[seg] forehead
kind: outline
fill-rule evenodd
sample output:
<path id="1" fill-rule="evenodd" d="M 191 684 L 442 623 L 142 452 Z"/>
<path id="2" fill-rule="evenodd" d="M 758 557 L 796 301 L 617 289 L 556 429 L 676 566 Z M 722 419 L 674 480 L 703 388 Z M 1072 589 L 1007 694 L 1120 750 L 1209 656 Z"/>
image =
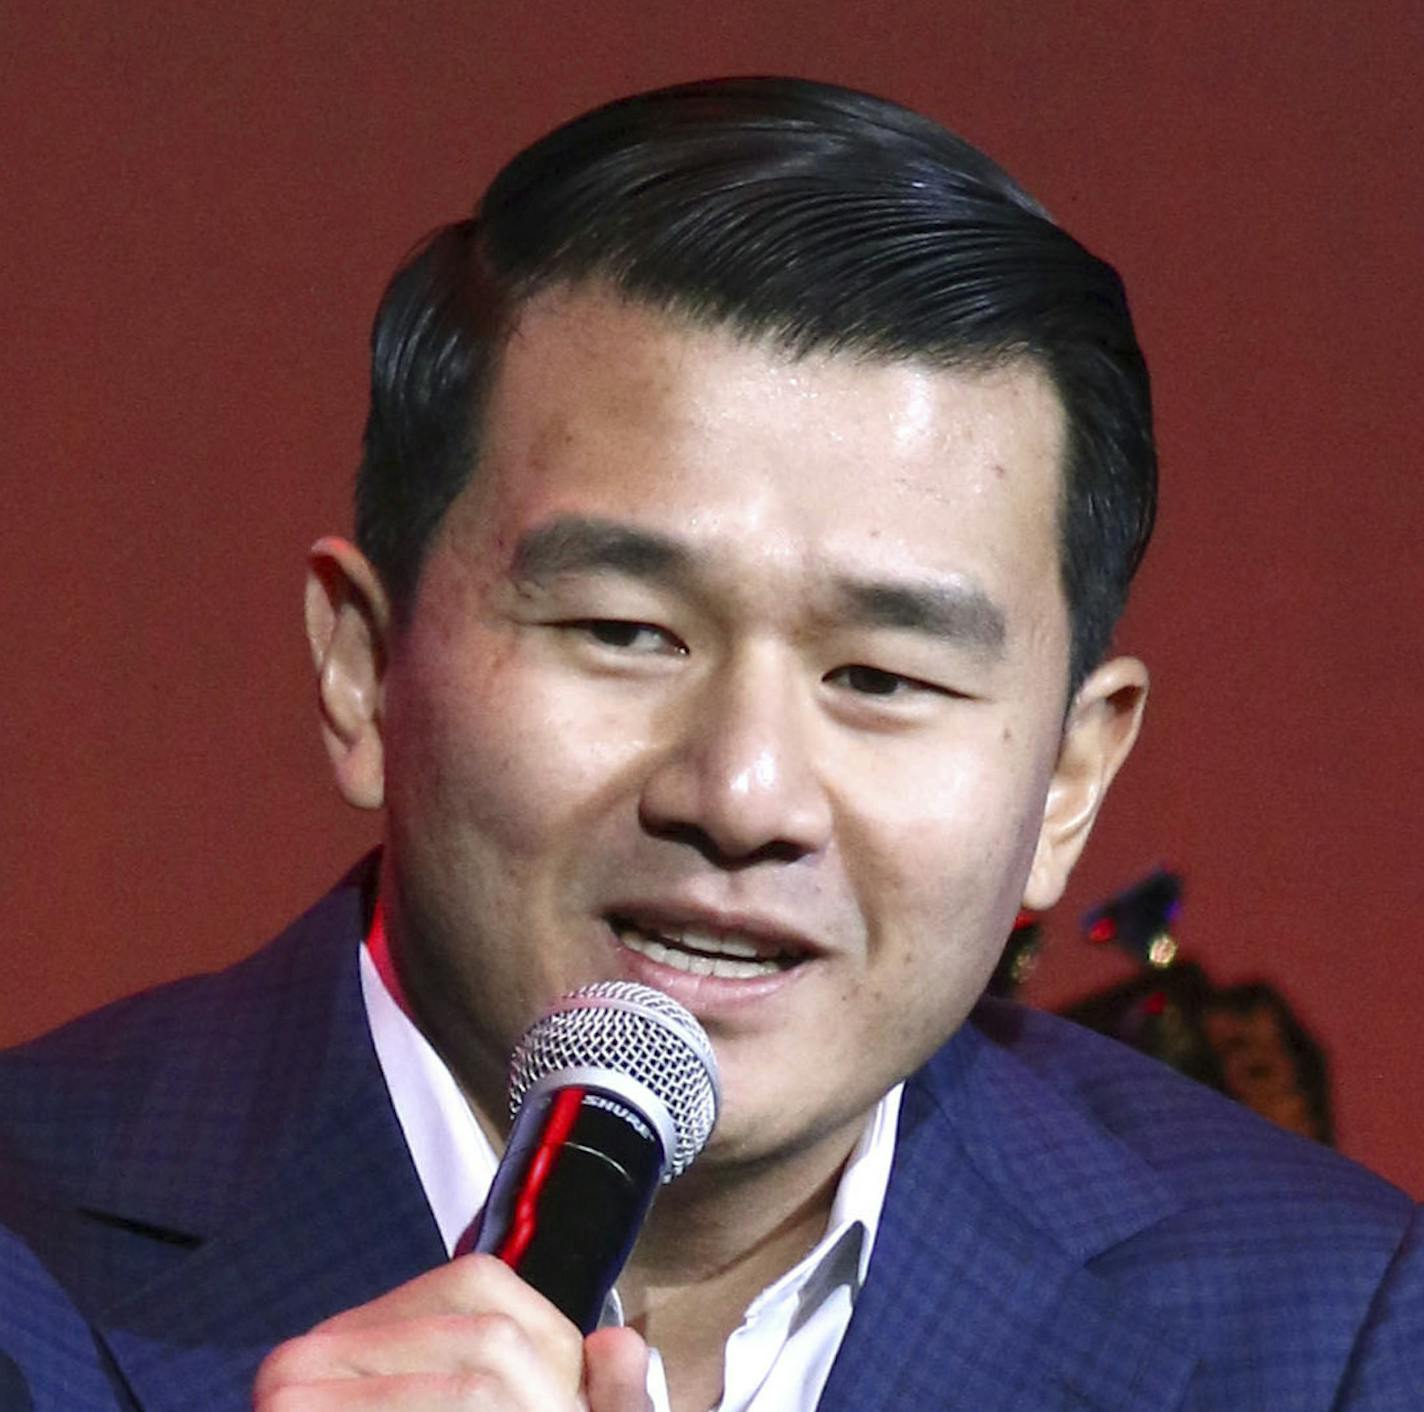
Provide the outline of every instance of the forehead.
<path id="1" fill-rule="evenodd" d="M 855 573 L 906 572 L 967 577 L 1002 594 L 1018 591 L 1028 571 L 1056 582 L 1058 506 L 1063 435 L 1061 403 L 1044 373 L 1026 360 L 974 371 L 824 352 L 796 356 L 764 340 L 741 337 L 723 327 L 702 327 L 597 288 L 551 290 L 528 303 L 509 338 L 485 413 L 478 470 L 451 514 L 452 532 L 476 533 L 496 558 L 542 519 L 570 513 L 620 520 L 693 539 L 708 551 L 791 571 L 818 564 Z"/>

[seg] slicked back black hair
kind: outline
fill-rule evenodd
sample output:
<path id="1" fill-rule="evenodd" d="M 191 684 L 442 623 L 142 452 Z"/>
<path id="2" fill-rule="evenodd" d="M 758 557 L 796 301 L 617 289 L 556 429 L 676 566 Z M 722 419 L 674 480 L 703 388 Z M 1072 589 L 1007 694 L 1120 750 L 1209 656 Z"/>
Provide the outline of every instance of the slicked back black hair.
<path id="1" fill-rule="evenodd" d="M 551 285 L 592 281 L 690 321 L 767 339 L 794 353 L 819 351 L 974 369 L 1028 356 L 1048 374 L 1065 408 L 1068 431 L 1060 516 L 1060 573 L 1072 623 L 1071 689 L 1101 660 L 1149 537 L 1155 512 L 1156 470 L 1148 377 L 1118 274 L 1070 236 L 989 157 L 927 119 L 880 98 L 794 78 L 745 78 L 684 85 L 620 100 L 569 122 L 516 156 L 494 179 L 473 217 L 435 232 L 398 271 L 383 299 L 374 328 L 371 403 L 357 488 L 357 540 L 383 577 L 399 615 L 410 606 L 431 535 L 479 462 L 483 410 L 507 333 L 525 301 Z"/>

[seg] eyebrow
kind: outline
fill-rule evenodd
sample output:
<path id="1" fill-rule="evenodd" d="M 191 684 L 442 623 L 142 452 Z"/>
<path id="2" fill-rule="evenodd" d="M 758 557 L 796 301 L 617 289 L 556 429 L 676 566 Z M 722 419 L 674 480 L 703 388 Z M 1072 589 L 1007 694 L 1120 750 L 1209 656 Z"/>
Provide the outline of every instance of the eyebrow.
<path id="1" fill-rule="evenodd" d="M 693 578 L 694 555 L 685 545 L 671 537 L 614 520 L 563 514 L 529 530 L 519 539 L 512 561 L 512 576 L 518 581 L 541 583 L 568 574 L 604 572 L 680 584 Z M 1008 633 L 1004 611 L 979 587 L 956 582 L 888 580 L 841 576 L 833 582 L 837 618 L 852 626 L 917 632 L 970 648 L 988 656 L 1000 656 Z"/>
<path id="2" fill-rule="evenodd" d="M 621 573 L 640 578 L 672 580 L 686 578 L 691 567 L 690 551 L 670 537 L 617 522 L 593 517 L 564 515 L 529 530 L 516 545 L 511 571 L 515 580 L 546 581 L 567 574 L 595 572 Z"/>
<path id="3" fill-rule="evenodd" d="M 987 656 L 1000 656 L 1007 636 L 1005 613 L 983 590 L 967 584 L 933 582 L 919 583 L 841 578 L 835 584 L 843 615 L 852 625 L 923 633 L 974 649 Z"/>

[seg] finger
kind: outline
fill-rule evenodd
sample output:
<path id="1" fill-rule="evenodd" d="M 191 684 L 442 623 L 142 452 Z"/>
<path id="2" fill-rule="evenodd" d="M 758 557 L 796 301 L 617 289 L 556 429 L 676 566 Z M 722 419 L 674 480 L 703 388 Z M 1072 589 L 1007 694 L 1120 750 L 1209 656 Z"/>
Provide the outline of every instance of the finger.
<path id="1" fill-rule="evenodd" d="M 536 1392 L 533 1399 L 494 1378 L 472 1372 L 453 1374 L 408 1374 L 390 1378 L 327 1381 L 270 1388 L 254 1395 L 254 1412 L 543 1412 L 569 1404 L 540 1402 Z"/>
<path id="2" fill-rule="evenodd" d="M 339 1314 L 317 1326 L 320 1330 L 374 1327 L 398 1320 L 445 1314 L 465 1314 L 506 1311 L 541 1329 L 567 1323 L 562 1314 L 497 1258 L 486 1254 L 467 1254 L 433 1269 L 369 1303 Z"/>
<path id="3" fill-rule="evenodd" d="M 424 1372 L 460 1372 L 502 1367 L 538 1356 L 534 1343 L 514 1319 L 502 1314 L 440 1315 L 388 1323 L 377 1327 L 335 1328 L 321 1327 L 274 1350 L 259 1368 L 257 1387 L 260 1392 L 269 1385 L 306 1384 L 327 1380 L 386 1376 Z"/>
<path id="4" fill-rule="evenodd" d="M 585 1398 L 590 1412 L 652 1412 L 652 1404 L 647 1393 L 649 1350 L 643 1339 L 631 1328 L 607 1328 L 589 1335 L 584 1341 Z"/>
<path id="5" fill-rule="evenodd" d="M 277 1348 L 260 1367 L 254 1394 L 258 1399 L 287 1394 L 286 1389 L 367 1378 L 386 1379 L 422 1373 L 480 1380 L 521 1390 L 524 1400 L 508 1404 L 543 1409 L 571 1406 L 582 1381 L 583 1345 L 579 1331 L 552 1305 L 495 1258 L 475 1254 L 438 1268 L 365 1305 L 330 1318 L 303 1337 Z M 485 1399 L 493 1408 L 505 1405 L 489 1396 Z"/>
<path id="6" fill-rule="evenodd" d="M 495 1257 L 484 1254 L 468 1254 L 434 1269 L 368 1304 L 346 1312 L 317 1326 L 313 1333 L 354 1333 L 418 1319 L 489 1314 L 509 1316 L 525 1330 L 541 1356 L 577 1386 L 583 1365 L 581 1332 L 552 1304 Z"/>
<path id="7" fill-rule="evenodd" d="M 254 1390 L 254 1412 L 363 1412 L 370 1407 L 395 1412 L 454 1412 L 469 1408 L 484 1412 L 575 1412 L 577 1389 L 536 1359 L 530 1346 L 510 1320 L 494 1321 L 492 1326 L 515 1330 L 489 1338 L 491 1321 L 481 1318 L 478 1339 L 452 1351 L 403 1339 L 364 1362 L 346 1350 L 315 1365 L 304 1365 L 299 1355 L 283 1358 L 281 1349 L 261 1367 Z M 435 1355 L 443 1359 L 439 1366 L 421 1365 L 420 1358 Z M 310 1338 L 293 1344 L 299 1354 Z M 347 1343 L 352 1336 L 339 1334 L 338 1339 Z M 394 1362 L 400 1370 L 392 1371 L 387 1365 Z"/>

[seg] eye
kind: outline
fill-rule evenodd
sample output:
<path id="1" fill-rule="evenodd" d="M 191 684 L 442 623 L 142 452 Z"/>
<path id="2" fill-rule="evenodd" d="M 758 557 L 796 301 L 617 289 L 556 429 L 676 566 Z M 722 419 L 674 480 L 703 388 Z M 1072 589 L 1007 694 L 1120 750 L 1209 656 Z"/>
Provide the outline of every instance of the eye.
<path id="1" fill-rule="evenodd" d="M 586 635 L 588 639 L 602 647 L 637 654 L 685 654 L 687 648 L 669 632 L 652 624 L 637 621 L 609 619 L 579 619 L 562 624 L 566 629 Z"/>
<path id="2" fill-rule="evenodd" d="M 851 665 L 832 671 L 826 680 L 861 695 L 883 697 L 890 697 L 907 694 L 914 691 L 932 689 L 926 683 L 878 668 L 862 665 Z"/>

